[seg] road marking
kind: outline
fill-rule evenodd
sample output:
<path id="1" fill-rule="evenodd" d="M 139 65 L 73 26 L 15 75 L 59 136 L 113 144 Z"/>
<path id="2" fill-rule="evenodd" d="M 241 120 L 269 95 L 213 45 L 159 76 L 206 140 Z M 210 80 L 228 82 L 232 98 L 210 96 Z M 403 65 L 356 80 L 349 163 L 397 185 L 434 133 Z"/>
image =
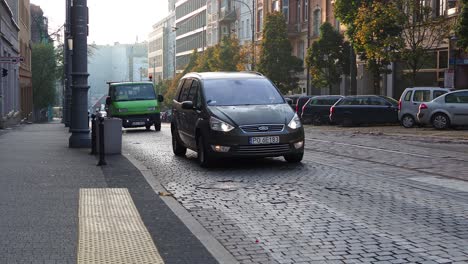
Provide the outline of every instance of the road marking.
<path id="1" fill-rule="evenodd" d="M 411 153 L 399 151 L 390 150 L 386 149 L 365 146 L 352 144 L 346 143 L 338 142 L 323 140 L 306 138 L 306 140 L 315 141 L 325 143 L 330 143 L 340 145 L 350 146 L 360 148 L 374 150 L 382 151 L 391 153 L 402 154 L 418 157 L 427 158 L 440 158 L 438 157 L 430 156 L 418 154 Z"/>
<path id="2" fill-rule="evenodd" d="M 433 177 L 429 176 L 430 177 L 414 177 L 409 179 L 411 180 L 429 184 L 443 187 L 452 189 L 463 192 L 468 192 L 468 182 L 462 181 L 463 180 L 449 179 L 445 179 L 437 177 Z"/>
<path id="3" fill-rule="evenodd" d="M 107 263 L 120 264 L 128 263 L 155 264 L 164 263 L 156 247 L 139 214 L 127 189 L 115 188 L 116 189 L 80 189 L 79 204 L 79 225 L 78 264 L 92 263 L 96 264 L 101 263 Z"/>

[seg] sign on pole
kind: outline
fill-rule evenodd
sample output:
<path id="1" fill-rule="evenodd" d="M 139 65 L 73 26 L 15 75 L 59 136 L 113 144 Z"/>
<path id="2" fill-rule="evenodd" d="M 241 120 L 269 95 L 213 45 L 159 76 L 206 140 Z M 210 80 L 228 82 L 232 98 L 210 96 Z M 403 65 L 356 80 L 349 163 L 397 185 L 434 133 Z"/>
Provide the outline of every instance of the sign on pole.
<path id="1" fill-rule="evenodd" d="M 10 63 L 14 64 L 19 63 L 24 61 L 24 58 L 22 57 L 0 57 L 0 63 Z"/>

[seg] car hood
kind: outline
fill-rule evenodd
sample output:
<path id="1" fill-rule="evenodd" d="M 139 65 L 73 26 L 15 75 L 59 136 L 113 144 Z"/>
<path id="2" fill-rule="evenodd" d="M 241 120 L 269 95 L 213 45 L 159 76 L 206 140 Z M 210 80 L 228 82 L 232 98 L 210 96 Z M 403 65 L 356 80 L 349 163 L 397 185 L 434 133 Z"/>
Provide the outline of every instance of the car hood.
<path id="1" fill-rule="evenodd" d="M 289 104 L 275 104 L 273 105 L 253 105 L 231 106 L 209 106 L 208 109 L 213 115 L 230 122 L 237 126 L 257 124 L 288 124 L 295 114 Z"/>

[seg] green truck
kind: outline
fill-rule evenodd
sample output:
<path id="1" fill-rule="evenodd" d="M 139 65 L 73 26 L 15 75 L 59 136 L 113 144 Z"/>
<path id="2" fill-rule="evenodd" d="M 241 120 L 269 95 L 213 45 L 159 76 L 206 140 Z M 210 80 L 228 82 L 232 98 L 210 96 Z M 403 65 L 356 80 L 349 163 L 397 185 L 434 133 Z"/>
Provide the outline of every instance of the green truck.
<path id="1" fill-rule="evenodd" d="M 139 127 L 145 127 L 148 131 L 153 124 L 156 131 L 160 131 L 161 127 L 160 112 L 160 104 L 164 99 L 162 95 L 158 95 L 152 82 L 108 82 L 109 87 L 106 102 L 107 115 L 110 117 L 114 117 L 122 119 L 122 125 L 124 128 Z"/>

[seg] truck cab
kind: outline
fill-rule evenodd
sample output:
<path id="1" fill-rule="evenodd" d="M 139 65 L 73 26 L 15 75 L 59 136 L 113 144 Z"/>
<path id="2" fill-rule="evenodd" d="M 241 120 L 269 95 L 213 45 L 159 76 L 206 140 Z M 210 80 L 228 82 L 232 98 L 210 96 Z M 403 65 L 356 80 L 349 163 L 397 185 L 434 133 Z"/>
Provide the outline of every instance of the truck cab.
<path id="1" fill-rule="evenodd" d="M 107 115 L 110 117 L 114 117 L 122 119 L 122 125 L 124 128 L 139 127 L 145 127 L 149 131 L 152 125 L 154 125 L 156 131 L 160 131 L 161 127 L 160 112 L 160 104 L 163 100 L 163 95 L 158 95 L 152 82 L 108 82 L 109 86 L 108 92 L 108 96 L 106 100 Z"/>

